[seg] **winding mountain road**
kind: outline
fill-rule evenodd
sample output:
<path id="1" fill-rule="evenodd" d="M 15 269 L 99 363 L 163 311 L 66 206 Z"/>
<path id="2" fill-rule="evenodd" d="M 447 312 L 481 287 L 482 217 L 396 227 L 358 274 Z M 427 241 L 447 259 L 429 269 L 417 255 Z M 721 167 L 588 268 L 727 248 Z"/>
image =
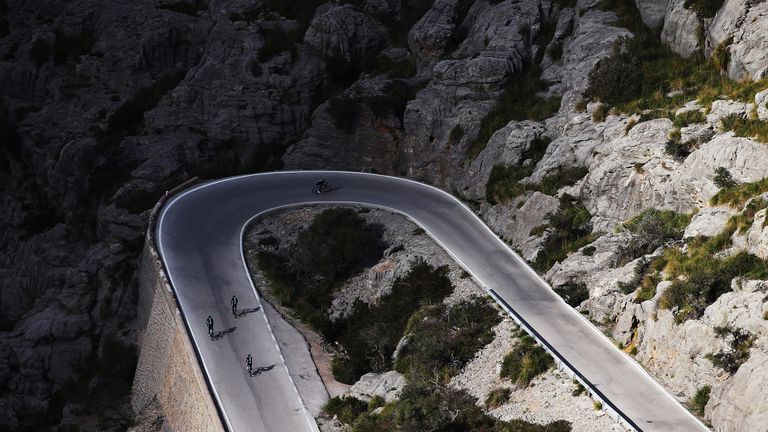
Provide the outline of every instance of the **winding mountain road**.
<path id="1" fill-rule="evenodd" d="M 629 357 L 618 349 L 582 316 L 566 304 L 465 206 L 448 194 L 430 186 L 400 178 L 348 172 L 303 172 L 270 173 L 224 179 L 199 185 L 170 198 L 162 209 L 156 226 L 158 247 L 225 426 L 231 432 L 254 431 L 294 432 L 318 430 L 308 406 L 318 406 L 318 400 L 301 401 L 294 380 L 302 380 L 301 364 L 281 352 L 290 352 L 292 343 L 278 346 L 267 318 L 271 309 L 261 304 L 245 266 L 242 249 L 244 227 L 257 215 L 282 207 L 322 202 L 355 203 L 394 210 L 405 215 L 420 225 L 521 322 L 525 323 L 554 354 L 560 363 L 575 371 L 583 382 L 627 423 L 642 431 L 703 431 L 707 429 Z M 310 194 L 315 179 L 325 177 L 335 190 L 322 195 Z M 240 309 L 250 312 L 237 318 L 232 316 L 229 303 L 232 295 L 240 297 Z M 254 367 L 264 372 L 250 377 L 245 370 L 245 356 L 253 354 Z M 208 314 L 215 319 L 216 341 L 209 338 L 205 324 Z M 309 389 L 310 398 L 325 399 L 324 389 Z M 285 359 L 294 363 L 289 374 Z"/>

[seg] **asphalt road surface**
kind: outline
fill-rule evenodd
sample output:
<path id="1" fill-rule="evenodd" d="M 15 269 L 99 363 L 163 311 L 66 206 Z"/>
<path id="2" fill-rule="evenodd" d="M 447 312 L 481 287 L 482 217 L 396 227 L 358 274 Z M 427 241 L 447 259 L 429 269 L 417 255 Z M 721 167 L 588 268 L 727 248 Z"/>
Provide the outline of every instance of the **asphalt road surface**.
<path id="1" fill-rule="evenodd" d="M 317 429 L 308 406 L 316 406 L 323 395 L 323 389 L 310 389 L 302 402 L 294 382 L 302 378 L 295 372 L 289 373 L 283 355 L 291 362 L 291 343 L 278 346 L 244 264 L 242 253 L 243 227 L 256 215 L 276 208 L 318 202 L 346 202 L 386 208 L 402 213 L 420 225 L 485 287 L 491 290 L 523 320 L 632 424 L 642 431 L 701 431 L 708 430 L 628 356 L 622 352 L 583 317 L 564 302 L 465 206 L 448 194 L 426 185 L 398 178 L 358 173 L 305 171 L 301 172 L 280 172 L 231 178 L 199 185 L 170 199 L 162 210 L 156 230 L 160 251 L 224 422 L 229 431 L 312 431 Z M 229 302 L 233 293 L 240 298 L 240 309 L 256 309 L 242 317 L 233 318 Z M 317 178 L 326 178 L 333 190 L 321 195 L 312 194 L 311 190 Z M 254 369 L 261 368 L 261 374 L 249 376 L 244 367 L 247 353 L 252 353 Z M 209 338 L 205 324 L 208 314 L 214 317 L 216 339 Z"/>

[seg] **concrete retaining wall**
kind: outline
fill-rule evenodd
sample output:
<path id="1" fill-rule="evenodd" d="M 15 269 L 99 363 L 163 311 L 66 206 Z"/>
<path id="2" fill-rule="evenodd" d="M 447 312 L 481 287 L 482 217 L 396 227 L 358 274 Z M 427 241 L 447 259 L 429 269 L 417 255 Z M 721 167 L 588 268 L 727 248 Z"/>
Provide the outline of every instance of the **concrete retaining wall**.
<path id="1" fill-rule="evenodd" d="M 170 195 L 193 184 L 194 180 L 184 184 L 167 194 L 155 207 L 149 221 L 147 237 L 139 268 L 140 295 L 138 308 L 139 344 L 141 350 L 132 389 L 131 404 L 135 412 L 140 412 L 154 400 L 158 402 L 165 420 L 165 429 L 174 432 L 213 432 L 224 431 L 218 412 L 210 394 L 208 386 L 182 317 L 177 306 L 177 302 L 156 249 L 154 234 L 156 214 Z"/>

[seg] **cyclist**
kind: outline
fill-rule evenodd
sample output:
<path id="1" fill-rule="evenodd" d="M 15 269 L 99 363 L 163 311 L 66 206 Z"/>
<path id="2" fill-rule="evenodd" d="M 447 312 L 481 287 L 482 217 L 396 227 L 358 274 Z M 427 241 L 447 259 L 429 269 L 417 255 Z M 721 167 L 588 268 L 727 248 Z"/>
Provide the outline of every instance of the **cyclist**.
<path id="1" fill-rule="evenodd" d="M 231 301 L 232 312 L 233 316 L 237 317 L 237 313 L 238 299 L 236 295 L 233 295 Z"/>
<path id="2" fill-rule="evenodd" d="M 249 375 L 252 375 L 253 359 L 251 354 L 249 353 L 246 357 L 246 367 L 248 371 Z"/>
<path id="3" fill-rule="evenodd" d="M 209 315 L 206 320 L 206 324 L 208 331 L 209 336 L 212 338 L 213 338 L 213 334 L 214 324 L 212 316 Z"/>
<path id="4" fill-rule="evenodd" d="M 330 187 L 325 179 L 321 179 L 316 182 L 316 186 L 320 192 L 327 190 Z"/>

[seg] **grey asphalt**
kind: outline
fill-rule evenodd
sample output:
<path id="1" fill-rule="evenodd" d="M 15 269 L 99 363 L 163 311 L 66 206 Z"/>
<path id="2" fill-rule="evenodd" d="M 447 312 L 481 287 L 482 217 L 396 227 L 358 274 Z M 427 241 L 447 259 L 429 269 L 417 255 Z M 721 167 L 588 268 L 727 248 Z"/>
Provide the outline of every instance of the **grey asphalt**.
<path id="1" fill-rule="evenodd" d="M 419 224 L 483 285 L 494 292 L 568 363 L 588 381 L 640 431 L 703 431 L 707 429 L 628 356 L 622 352 L 583 317 L 566 304 L 465 206 L 448 194 L 426 185 L 399 178 L 357 173 L 304 171 L 270 173 L 226 179 L 197 186 L 170 199 L 162 210 L 156 231 L 161 253 L 217 402 L 230 431 L 308 431 L 317 429 L 306 406 L 316 406 L 323 396 L 312 378 L 300 385 L 308 400 L 303 404 L 293 383 L 303 380 L 299 372 L 288 372 L 281 350 L 293 361 L 292 349 L 302 351 L 301 340 L 278 347 L 261 309 L 237 320 L 231 316 L 229 300 L 234 293 L 239 296 L 241 309 L 260 306 L 260 301 L 252 287 L 242 256 L 242 229 L 254 215 L 281 207 L 317 202 L 347 202 L 392 209 L 404 214 Z M 213 316 L 217 331 L 235 329 L 218 340 L 209 340 L 204 321 L 209 314 Z M 253 353 L 254 367 L 274 367 L 250 378 L 245 371 L 245 356 Z M 316 179 L 327 178 L 333 190 L 320 196 L 310 193 Z"/>

